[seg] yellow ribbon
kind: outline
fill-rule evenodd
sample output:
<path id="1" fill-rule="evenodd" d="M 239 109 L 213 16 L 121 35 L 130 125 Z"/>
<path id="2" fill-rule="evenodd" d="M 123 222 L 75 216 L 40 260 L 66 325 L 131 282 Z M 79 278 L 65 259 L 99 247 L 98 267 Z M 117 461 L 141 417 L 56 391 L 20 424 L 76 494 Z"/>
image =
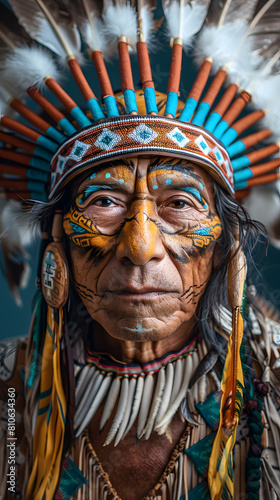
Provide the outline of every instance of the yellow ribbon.
<path id="1" fill-rule="evenodd" d="M 62 383 L 60 363 L 60 340 L 62 332 L 63 320 L 63 309 L 58 309 L 58 323 L 55 318 L 56 311 L 48 305 L 47 318 L 47 326 L 43 351 L 42 360 L 38 416 L 33 441 L 33 465 L 25 496 L 26 500 L 42 500 L 43 495 L 45 500 L 51 500 L 53 499 L 59 478 L 63 447 L 65 430 L 66 406 L 66 401 Z"/>

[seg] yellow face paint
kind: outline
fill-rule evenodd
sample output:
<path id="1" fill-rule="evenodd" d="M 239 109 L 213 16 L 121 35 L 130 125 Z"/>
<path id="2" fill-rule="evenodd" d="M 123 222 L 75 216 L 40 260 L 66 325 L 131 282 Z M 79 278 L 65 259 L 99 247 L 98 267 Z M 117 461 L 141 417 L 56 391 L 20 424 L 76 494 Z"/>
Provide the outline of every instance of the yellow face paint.
<path id="1" fill-rule="evenodd" d="M 119 244 L 128 246 L 132 255 L 137 259 L 140 252 L 144 253 L 144 259 L 150 259 L 154 252 L 157 238 L 161 238 L 164 242 L 165 246 L 171 250 L 175 259 L 187 262 L 194 252 L 201 251 L 217 239 L 221 233 L 221 224 L 218 216 L 210 211 L 208 202 L 201 179 L 197 174 L 192 174 L 191 168 L 183 168 L 174 161 L 167 167 L 161 164 L 152 166 L 144 176 L 136 175 L 133 165 L 118 165 L 110 167 L 104 167 L 100 172 L 92 174 L 76 197 L 75 202 L 68 213 L 64 217 L 64 229 L 70 240 L 77 246 L 89 249 L 95 249 L 95 253 L 102 253 L 106 248 L 106 254 Z M 181 209 L 185 204 L 187 208 Z"/>

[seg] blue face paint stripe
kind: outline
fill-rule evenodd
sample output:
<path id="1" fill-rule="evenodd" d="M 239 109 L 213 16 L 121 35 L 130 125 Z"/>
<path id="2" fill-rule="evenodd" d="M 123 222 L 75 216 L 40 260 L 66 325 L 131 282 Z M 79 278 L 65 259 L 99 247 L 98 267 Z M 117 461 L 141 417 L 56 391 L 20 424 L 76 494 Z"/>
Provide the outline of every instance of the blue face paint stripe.
<path id="1" fill-rule="evenodd" d="M 190 187 L 183 187 L 179 188 L 186 192 L 192 194 L 200 203 L 203 207 L 203 208 L 207 208 L 206 200 L 202 198 L 201 194 L 199 192 L 196 188 L 192 187 L 188 186 Z"/>
<path id="2" fill-rule="evenodd" d="M 91 185 L 93 186 L 88 186 L 85 191 L 83 195 L 83 196 L 82 200 L 84 201 L 88 198 L 90 194 L 100 191 L 105 190 L 113 190 L 113 188 L 111 186 L 107 185 Z"/>

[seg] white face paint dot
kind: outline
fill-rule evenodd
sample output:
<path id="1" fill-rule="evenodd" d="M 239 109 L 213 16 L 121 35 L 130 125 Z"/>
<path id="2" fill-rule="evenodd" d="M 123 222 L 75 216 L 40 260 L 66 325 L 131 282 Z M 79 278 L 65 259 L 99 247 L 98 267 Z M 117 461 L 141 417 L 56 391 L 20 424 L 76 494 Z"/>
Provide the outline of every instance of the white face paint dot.
<path id="1" fill-rule="evenodd" d="M 110 178 L 111 176 L 111 174 L 110 173 L 106 173 L 105 176 L 106 178 Z"/>

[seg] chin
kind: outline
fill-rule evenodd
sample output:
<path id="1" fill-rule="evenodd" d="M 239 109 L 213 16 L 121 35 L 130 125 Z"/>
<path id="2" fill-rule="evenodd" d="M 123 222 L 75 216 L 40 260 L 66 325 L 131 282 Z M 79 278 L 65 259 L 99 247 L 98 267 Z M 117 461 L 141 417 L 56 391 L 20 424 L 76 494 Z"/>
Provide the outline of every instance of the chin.
<path id="1" fill-rule="evenodd" d="M 171 335 L 180 326 L 178 322 L 170 318 L 165 318 L 161 320 L 157 318 L 142 318 L 124 318 L 120 319 L 116 317 L 114 318 L 105 317 L 101 318 L 95 318 L 107 332 L 112 337 L 118 340 L 124 340 L 136 342 L 145 342 L 150 341 L 154 342 L 162 340 Z"/>

